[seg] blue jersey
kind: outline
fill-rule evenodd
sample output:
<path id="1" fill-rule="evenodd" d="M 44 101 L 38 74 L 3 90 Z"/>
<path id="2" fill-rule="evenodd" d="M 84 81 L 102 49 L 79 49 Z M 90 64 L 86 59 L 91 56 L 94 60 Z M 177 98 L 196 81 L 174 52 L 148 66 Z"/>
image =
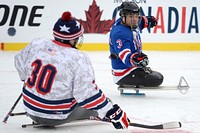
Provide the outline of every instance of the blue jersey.
<path id="1" fill-rule="evenodd" d="M 135 53 L 136 53 L 142 52 L 142 44 L 140 34 L 140 28 L 142 29 L 143 28 L 142 26 L 143 24 L 141 23 L 140 27 L 139 27 L 133 30 L 129 27 L 121 24 L 121 18 L 119 18 L 115 23 L 112 28 L 110 34 L 110 38 L 109 42 L 110 48 L 110 52 L 111 54 L 115 54 L 119 57 L 116 59 L 111 58 L 112 72 L 112 73 L 114 77 L 114 82 L 117 83 L 120 79 L 128 74 L 133 70 L 137 68 L 136 67 L 133 62 L 131 58 L 132 55 L 133 57 Z"/>

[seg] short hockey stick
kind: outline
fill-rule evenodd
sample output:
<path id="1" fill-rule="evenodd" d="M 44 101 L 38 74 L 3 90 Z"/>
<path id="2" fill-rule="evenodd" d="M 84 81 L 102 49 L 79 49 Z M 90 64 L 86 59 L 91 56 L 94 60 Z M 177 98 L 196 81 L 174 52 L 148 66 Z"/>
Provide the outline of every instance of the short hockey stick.
<path id="1" fill-rule="evenodd" d="M 155 129 L 168 129 L 181 128 L 182 124 L 181 126 L 181 122 L 171 122 L 155 125 L 146 125 L 144 124 L 132 123 L 130 121 L 129 126 L 140 127 L 140 128 Z"/>
<path id="2" fill-rule="evenodd" d="M 137 127 L 151 129 L 170 129 L 181 128 L 182 124 L 181 126 L 181 122 L 171 122 L 155 125 L 150 125 L 135 123 L 129 122 L 129 126 Z M 94 120 L 106 122 L 110 122 L 111 123 L 110 121 L 100 119 L 99 117 L 95 117 L 91 116 L 90 119 L 90 120 Z"/>
<path id="3" fill-rule="evenodd" d="M 18 103 L 22 96 L 22 93 L 21 93 L 17 100 L 16 100 L 14 104 L 11 108 L 9 112 L 7 114 L 3 121 L 5 123 L 7 123 L 7 121 L 10 115 L 13 111 Z"/>

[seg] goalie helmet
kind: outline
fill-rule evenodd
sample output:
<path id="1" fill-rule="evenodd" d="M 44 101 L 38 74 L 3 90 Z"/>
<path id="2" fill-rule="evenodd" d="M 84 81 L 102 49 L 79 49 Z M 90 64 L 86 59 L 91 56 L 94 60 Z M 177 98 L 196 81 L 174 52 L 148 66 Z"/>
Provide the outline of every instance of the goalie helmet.
<path id="1" fill-rule="evenodd" d="M 123 2 L 120 6 L 120 11 L 119 15 L 122 16 L 124 16 L 128 13 L 140 13 L 140 9 L 138 5 L 134 2 L 130 1 L 127 1 Z"/>

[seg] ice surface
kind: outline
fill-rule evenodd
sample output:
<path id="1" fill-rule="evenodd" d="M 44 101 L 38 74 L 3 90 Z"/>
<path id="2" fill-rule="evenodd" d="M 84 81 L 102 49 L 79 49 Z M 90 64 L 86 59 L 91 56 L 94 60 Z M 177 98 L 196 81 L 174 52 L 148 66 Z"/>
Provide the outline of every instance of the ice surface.
<path id="1" fill-rule="evenodd" d="M 19 116 L 9 117 L 8 121 L 6 124 L 2 122 L 0 125 L 0 133 L 29 133 L 33 132 L 42 133 L 49 133 L 53 132 L 64 133 L 105 133 L 119 132 L 128 133 L 165 133 L 200 133 L 200 92 L 200 52 L 191 51 L 177 52 L 151 51 L 145 51 L 148 55 L 150 62 L 149 66 L 154 70 L 161 72 L 164 76 L 163 86 L 167 86 L 178 85 L 180 76 L 184 76 L 190 86 L 190 88 L 187 94 L 183 95 L 176 90 L 154 91 L 142 91 L 147 95 L 145 97 L 121 96 L 117 89 L 117 85 L 114 84 L 112 79 L 110 61 L 108 57 L 110 53 L 106 52 L 89 52 L 85 52 L 90 56 L 95 72 L 97 85 L 102 89 L 106 96 L 110 98 L 114 103 L 118 103 L 122 109 L 126 111 L 128 116 L 132 122 L 147 124 L 151 125 L 163 123 L 171 121 L 180 121 L 182 124 L 182 128 L 170 130 L 152 130 L 130 127 L 126 130 L 115 130 L 111 124 L 92 121 L 88 121 L 65 124 L 58 127 L 49 129 L 41 128 L 34 128 L 30 127 L 23 129 L 20 125 L 27 123 L 32 123 L 31 119 L 25 116 Z M 21 92 L 22 85 L 14 66 L 14 56 L 17 52 L 10 52 L 0 51 L 0 119 L 2 121 L 20 94 Z M 22 99 L 18 104 L 13 112 L 23 112 Z"/>

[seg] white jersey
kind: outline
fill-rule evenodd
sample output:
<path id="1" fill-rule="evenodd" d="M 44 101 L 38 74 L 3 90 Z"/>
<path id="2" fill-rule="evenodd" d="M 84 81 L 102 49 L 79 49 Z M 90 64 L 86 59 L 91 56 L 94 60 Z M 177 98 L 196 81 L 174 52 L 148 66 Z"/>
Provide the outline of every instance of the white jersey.
<path id="1" fill-rule="evenodd" d="M 88 56 L 82 52 L 68 45 L 63 44 L 54 40 L 46 39 L 41 39 L 39 38 L 34 40 L 24 49 L 15 56 L 15 66 L 19 74 L 21 80 L 26 82 L 26 86 L 23 90 L 23 100 L 25 111 L 34 116 L 52 119 L 64 119 L 68 117 L 68 116 L 77 104 L 82 107 L 88 109 L 92 110 L 96 110 L 101 118 L 105 116 L 108 110 L 112 108 L 112 104 L 108 101 L 102 91 L 98 87 L 95 83 L 95 78 L 92 66 L 90 60 Z"/>

